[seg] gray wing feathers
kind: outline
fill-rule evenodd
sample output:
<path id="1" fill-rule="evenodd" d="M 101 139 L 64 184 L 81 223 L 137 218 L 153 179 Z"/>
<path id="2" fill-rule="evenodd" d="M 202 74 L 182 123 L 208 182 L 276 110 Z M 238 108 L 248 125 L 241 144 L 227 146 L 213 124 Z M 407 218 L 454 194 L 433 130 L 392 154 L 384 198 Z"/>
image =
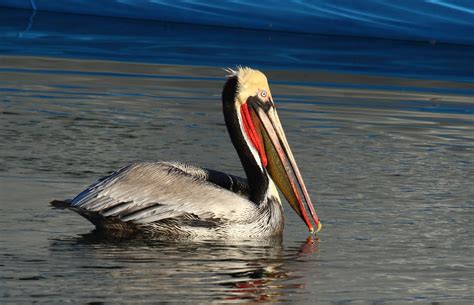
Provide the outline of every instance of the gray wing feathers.
<path id="1" fill-rule="evenodd" d="M 229 191 L 222 186 L 209 179 L 209 171 L 180 163 L 162 162 L 132 164 L 124 167 L 86 189 L 71 201 L 71 208 L 86 210 L 90 212 L 96 212 L 105 217 L 112 216 L 118 217 L 123 221 L 131 221 L 135 223 L 148 223 L 170 218 L 179 217 L 185 215 L 193 215 L 202 219 L 234 219 L 242 214 L 252 213 L 256 206 L 239 194 L 244 194 L 247 187 L 244 179 L 228 175 L 229 179 L 238 179 L 235 184 L 240 186 L 236 193 Z"/>

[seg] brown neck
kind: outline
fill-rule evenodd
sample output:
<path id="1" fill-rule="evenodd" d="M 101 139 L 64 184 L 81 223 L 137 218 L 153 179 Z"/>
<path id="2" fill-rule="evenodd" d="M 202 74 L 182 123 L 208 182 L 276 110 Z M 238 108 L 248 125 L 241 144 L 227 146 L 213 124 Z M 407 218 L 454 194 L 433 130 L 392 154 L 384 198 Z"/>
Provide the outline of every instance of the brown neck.
<path id="1" fill-rule="evenodd" d="M 250 191 L 250 197 L 249 199 L 258 205 L 264 201 L 265 199 L 269 183 L 266 171 L 261 168 L 251 151 L 245 137 L 242 133 L 242 129 L 239 122 L 237 110 L 235 104 L 235 100 L 238 84 L 238 80 L 236 76 L 228 78 L 222 93 L 223 111 L 226 125 L 232 142 L 238 154 L 247 177 Z"/>

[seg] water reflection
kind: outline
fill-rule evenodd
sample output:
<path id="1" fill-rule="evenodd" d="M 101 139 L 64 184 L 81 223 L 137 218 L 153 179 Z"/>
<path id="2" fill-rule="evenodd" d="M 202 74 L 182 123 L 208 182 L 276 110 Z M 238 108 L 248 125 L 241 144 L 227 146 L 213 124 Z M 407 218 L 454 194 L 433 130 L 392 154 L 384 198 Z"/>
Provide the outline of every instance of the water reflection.
<path id="1" fill-rule="evenodd" d="M 302 275 L 288 268 L 288 262 L 304 258 L 318 251 L 318 240 L 310 237 L 296 248 L 284 249 L 281 237 L 258 240 L 230 241 L 212 240 L 196 242 L 180 242 L 149 240 L 142 240 L 112 236 L 97 231 L 69 238 L 52 239 L 50 245 L 50 252 L 53 260 L 62 261 L 72 256 L 78 259 L 58 268 L 57 272 L 79 272 L 82 276 L 83 287 L 81 292 L 90 295 L 103 296 L 118 290 L 127 298 L 136 295 L 142 296 L 151 293 L 158 298 L 164 298 L 190 300 L 260 301 L 277 301 L 292 294 L 305 294 L 305 286 Z M 101 288 L 87 285 L 88 278 L 97 280 L 101 276 Z M 63 266 L 69 270 L 60 270 Z"/>
<path id="2" fill-rule="evenodd" d="M 387 40 L 356 37 L 344 37 L 321 35 L 310 35 L 282 32 L 274 32 L 160 22 L 45 12 L 37 12 L 34 16 L 30 11 L 1 8 L 0 13 L 0 54 L 79 58 L 171 64 L 191 66 L 222 66 L 249 65 L 267 69 L 300 69 L 306 71 L 326 70 L 360 74 L 395 75 L 452 80 L 472 81 L 473 69 L 472 45 L 453 45 L 440 43 L 432 44 L 427 42 Z M 460 34 L 458 38 L 467 39 L 470 35 Z M 331 79 L 326 76 L 324 82 L 331 83 Z M 256 19 L 246 17 L 246 23 Z M 398 83 L 405 86 L 407 81 Z M 285 19 L 285 24 L 293 24 Z M 448 36 L 454 38 L 453 31 Z M 262 19 L 260 10 L 258 20 Z M 316 20 L 310 19 L 313 25 Z M 358 85 L 357 79 L 353 84 Z"/>

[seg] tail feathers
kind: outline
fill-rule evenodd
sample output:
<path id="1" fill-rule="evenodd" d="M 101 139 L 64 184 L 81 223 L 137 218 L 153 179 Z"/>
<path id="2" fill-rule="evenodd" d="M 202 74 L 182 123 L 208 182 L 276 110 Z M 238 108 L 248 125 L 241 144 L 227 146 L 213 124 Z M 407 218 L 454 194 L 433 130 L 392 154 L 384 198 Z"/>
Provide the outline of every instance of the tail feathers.
<path id="1" fill-rule="evenodd" d="M 63 200 L 54 200 L 50 202 L 50 205 L 55 208 L 60 209 L 65 209 L 70 207 L 70 204 L 71 200 L 69 199 L 65 199 Z"/>
<path id="2" fill-rule="evenodd" d="M 121 219 L 117 217 L 113 216 L 104 216 L 97 212 L 93 211 L 89 211 L 85 209 L 73 207 L 71 205 L 71 199 L 67 199 L 63 200 L 54 200 L 49 203 L 53 208 L 62 210 L 66 209 L 70 209 L 76 212 L 88 220 L 95 225 L 97 229 L 101 230 L 121 232 L 120 233 L 121 236 L 128 236 L 137 233 L 139 229 L 137 225 L 131 222 L 125 222 Z"/>

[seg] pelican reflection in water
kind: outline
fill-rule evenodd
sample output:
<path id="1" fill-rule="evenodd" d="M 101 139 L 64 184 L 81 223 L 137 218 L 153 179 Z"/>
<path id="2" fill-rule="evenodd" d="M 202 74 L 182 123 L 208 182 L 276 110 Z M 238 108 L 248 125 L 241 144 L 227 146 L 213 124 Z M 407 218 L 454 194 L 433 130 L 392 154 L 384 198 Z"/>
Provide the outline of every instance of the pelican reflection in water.
<path id="1" fill-rule="evenodd" d="M 235 71 L 230 69 L 222 94 L 223 110 L 226 125 L 232 142 L 238 154 L 246 175 L 246 179 L 214 170 L 210 170 L 176 162 L 147 162 L 130 164 L 96 182 L 72 199 L 52 202 L 55 207 L 66 207 L 75 211 L 89 220 L 99 229 L 109 232 L 121 232 L 143 234 L 157 238 L 221 238 L 240 239 L 282 235 L 284 224 L 282 206 L 277 187 L 279 188 L 293 209 L 303 220 L 311 232 L 315 231 L 312 220 L 318 232 L 322 226 L 317 216 L 279 120 L 266 77 L 262 72 L 248 68 L 239 68 Z"/>
<path id="2" fill-rule="evenodd" d="M 159 296 L 160 302 L 197 303 L 248 302 L 257 301 L 279 301 L 304 299 L 308 297 L 308 290 L 318 273 L 313 260 L 306 257 L 317 255 L 318 249 L 317 237 L 312 236 L 305 242 L 301 241 L 287 242 L 284 247 L 281 236 L 256 239 L 242 239 L 196 240 L 191 243 L 168 240 L 141 239 L 132 237 L 120 238 L 103 231 L 96 230 L 84 234 L 65 236 L 51 240 L 49 252 L 58 263 L 57 270 L 67 270 L 81 285 L 79 301 L 99 298 L 103 300 L 115 300 L 119 290 L 121 303 L 136 302 L 137 298 L 148 295 Z M 77 285 L 63 285 L 63 293 L 77 293 Z M 101 285 L 97 286 L 97 278 L 101 280 Z M 69 259 L 72 252 L 76 259 Z M 186 296 L 182 297 L 185 290 Z"/>

